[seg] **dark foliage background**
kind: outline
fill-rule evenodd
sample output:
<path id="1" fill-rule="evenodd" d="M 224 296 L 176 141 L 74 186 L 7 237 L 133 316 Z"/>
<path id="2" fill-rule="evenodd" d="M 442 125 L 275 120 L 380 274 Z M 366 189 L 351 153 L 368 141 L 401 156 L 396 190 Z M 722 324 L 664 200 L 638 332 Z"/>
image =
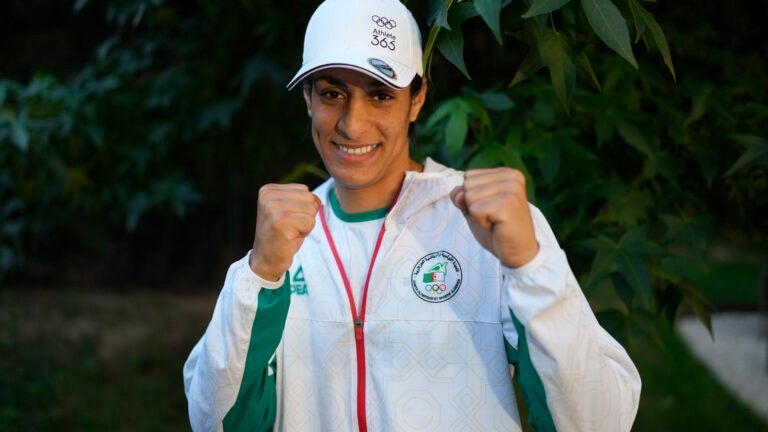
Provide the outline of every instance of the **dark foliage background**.
<path id="1" fill-rule="evenodd" d="M 413 151 L 457 167 L 511 165 L 527 173 L 531 198 L 549 217 L 595 310 L 605 325 L 624 340 L 662 314 L 673 320 L 682 304 L 706 321 L 710 306 L 697 287 L 717 258 L 766 261 L 767 207 L 766 76 L 765 11 L 746 2 L 713 5 L 597 0 L 504 2 L 483 0 L 472 2 L 409 2 L 424 30 L 432 88 Z M 105 2 L 39 0 L 33 4 L 12 1 L 0 19 L 0 216 L 0 279 L 12 284 L 83 283 L 109 282 L 116 287 L 150 283 L 160 287 L 217 286 L 226 266 L 250 247 L 257 187 L 269 181 L 300 181 L 316 186 L 324 176 L 307 133 L 307 121 L 299 92 L 286 92 L 284 85 L 299 65 L 304 26 L 316 2 L 302 1 L 284 7 L 262 0 L 177 2 L 169 0 L 117 0 Z M 617 24 L 632 38 L 609 49 L 599 27 Z M 615 22 L 594 23 L 586 12 L 592 7 L 618 7 Z"/>

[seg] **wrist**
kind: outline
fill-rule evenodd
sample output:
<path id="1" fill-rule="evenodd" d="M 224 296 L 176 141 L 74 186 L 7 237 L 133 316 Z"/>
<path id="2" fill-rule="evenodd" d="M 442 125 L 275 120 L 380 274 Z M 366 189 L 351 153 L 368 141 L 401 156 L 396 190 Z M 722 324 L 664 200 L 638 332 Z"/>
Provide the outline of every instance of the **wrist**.
<path id="1" fill-rule="evenodd" d="M 252 251 L 250 255 L 248 264 L 254 274 L 267 281 L 278 281 L 286 271 L 276 271 L 270 266 L 264 264 L 262 260 L 257 259 Z"/>
<path id="2" fill-rule="evenodd" d="M 512 253 L 508 254 L 502 258 L 500 258 L 500 262 L 505 266 L 509 268 L 519 268 L 531 262 L 538 254 L 540 249 L 538 242 L 534 242 L 532 246 L 522 251 Z"/>

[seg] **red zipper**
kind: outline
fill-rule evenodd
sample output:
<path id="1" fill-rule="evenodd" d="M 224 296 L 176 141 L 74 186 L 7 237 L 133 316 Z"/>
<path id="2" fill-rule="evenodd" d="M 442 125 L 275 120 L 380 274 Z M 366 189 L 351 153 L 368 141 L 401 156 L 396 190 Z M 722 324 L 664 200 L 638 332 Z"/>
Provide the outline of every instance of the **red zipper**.
<path id="1" fill-rule="evenodd" d="M 367 295 L 373 268 L 385 233 L 386 220 L 383 221 L 378 235 L 369 266 L 363 290 L 360 313 L 358 314 L 349 280 L 325 218 L 324 207 L 320 207 L 319 213 L 322 225 L 324 231 L 338 268 L 344 284 L 348 299 L 354 327 L 356 350 L 357 378 L 357 413 L 359 432 L 367 432 L 366 409 L 366 373 L 364 331 Z M 394 206 L 400 193 L 399 189 L 390 209 Z"/>

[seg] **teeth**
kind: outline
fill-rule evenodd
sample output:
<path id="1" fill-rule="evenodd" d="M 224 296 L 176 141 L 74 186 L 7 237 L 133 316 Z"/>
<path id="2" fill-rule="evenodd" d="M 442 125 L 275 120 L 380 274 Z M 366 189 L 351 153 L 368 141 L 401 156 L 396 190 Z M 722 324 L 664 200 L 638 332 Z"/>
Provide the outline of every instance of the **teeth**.
<path id="1" fill-rule="evenodd" d="M 356 155 L 360 155 L 365 154 L 375 149 L 379 145 L 372 145 L 363 147 L 355 148 L 347 147 L 337 144 L 337 147 L 344 152 L 350 154 Z"/>

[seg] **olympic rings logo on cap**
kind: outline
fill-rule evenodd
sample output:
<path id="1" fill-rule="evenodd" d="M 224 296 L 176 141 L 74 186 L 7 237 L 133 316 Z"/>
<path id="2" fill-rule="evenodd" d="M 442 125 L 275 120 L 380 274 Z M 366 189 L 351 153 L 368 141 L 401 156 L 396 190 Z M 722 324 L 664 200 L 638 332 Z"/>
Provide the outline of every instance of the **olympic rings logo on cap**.
<path id="1" fill-rule="evenodd" d="M 376 25 L 380 27 L 384 27 L 390 30 L 394 29 L 396 26 L 396 22 L 395 20 L 391 20 L 385 17 L 380 17 L 377 15 L 373 15 L 372 20 Z"/>

